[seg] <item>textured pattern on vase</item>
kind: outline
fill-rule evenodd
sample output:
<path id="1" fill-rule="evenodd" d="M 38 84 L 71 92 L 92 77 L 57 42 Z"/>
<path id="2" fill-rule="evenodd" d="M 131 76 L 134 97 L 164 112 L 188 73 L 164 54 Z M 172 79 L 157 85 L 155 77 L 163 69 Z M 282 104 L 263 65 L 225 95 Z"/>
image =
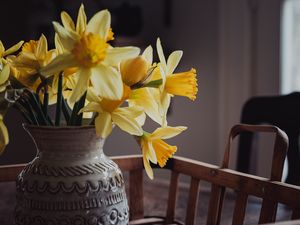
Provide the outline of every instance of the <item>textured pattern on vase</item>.
<path id="1" fill-rule="evenodd" d="M 110 169 L 115 168 L 119 168 L 113 162 L 109 161 L 107 162 L 99 162 L 87 164 L 70 166 L 59 166 L 47 165 L 39 163 L 30 164 L 25 167 L 24 170 L 25 173 L 37 174 L 47 176 L 52 176 L 56 177 L 61 176 L 67 177 L 65 176 L 80 176 L 89 174 L 102 173 L 107 172 L 109 168 Z"/>
<path id="2" fill-rule="evenodd" d="M 85 216 L 79 215 L 75 215 L 71 217 L 68 215 L 62 215 L 58 217 L 44 217 L 39 215 L 35 216 L 18 214 L 18 211 L 16 214 L 16 224 L 29 225 L 52 225 L 56 224 L 63 225 L 97 225 L 112 224 L 110 225 L 119 224 L 128 224 L 129 214 L 128 208 L 124 208 L 124 210 L 120 211 L 117 209 L 113 209 L 109 212 L 101 215 L 91 214 Z"/>
<path id="3" fill-rule="evenodd" d="M 97 168 L 101 168 L 101 172 L 98 170 L 86 170 L 88 173 L 82 173 L 80 182 L 76 181 L 79 175 L 71 176 L 62 176 L 63 173 L 52 173 L 48 171 L 59 171 L 59 168 L 90 168 L 84 165 L 78 166 L 60 167 L 44 165 L 42 160 L 37 159 L 27 166 L 19 176 L 17 180 L 17 205 L 15 215 L 17 225 L 36 224 L 128 224 L 128 209 L 123 176 L 115 163 L 107 158 L 105 159 L 109 161 L 94 163 L 91 165 L 97 165 Z M 87 211 L 86 215 L 76 214 L 80 211 Z"/>

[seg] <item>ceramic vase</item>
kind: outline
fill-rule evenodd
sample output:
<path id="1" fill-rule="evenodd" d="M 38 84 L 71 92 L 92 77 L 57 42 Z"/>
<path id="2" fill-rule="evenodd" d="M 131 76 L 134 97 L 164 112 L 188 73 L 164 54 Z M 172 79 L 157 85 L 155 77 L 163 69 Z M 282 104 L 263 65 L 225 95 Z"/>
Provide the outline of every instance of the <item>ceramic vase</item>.
<path id="1" fill-rule="evenodd" d="M 47 127 L 24 125 L 25 130 L 29 133 L 36 145 L 37 151 L 37 155 L 32 162 L 29 163 L 19 175 L 17 179 L 16 195 L 17 201 L 15 212 L 15 221 L 16 225 L 84 225 L 117 224 L 128 224 L 129 216 L 128 207 L 122 173 L 117 165 L 103 153 L 103 149 L 104 139 L 97 137 L 93 126 L 77 127 Z"/>

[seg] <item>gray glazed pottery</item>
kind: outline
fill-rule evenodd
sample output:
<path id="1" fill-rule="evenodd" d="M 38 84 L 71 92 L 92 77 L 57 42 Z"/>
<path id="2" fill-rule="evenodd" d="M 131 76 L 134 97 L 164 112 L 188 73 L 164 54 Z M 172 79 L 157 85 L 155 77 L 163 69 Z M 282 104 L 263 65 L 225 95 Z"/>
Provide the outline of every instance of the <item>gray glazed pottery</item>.
<path id="1" fill-rule="evenodd" d="M 93 126 L 77 127 L 45 127 L 24 125 L 25 130 L 29 133 L 36 145 L 37 149 L 37 155 L 33 161 L 29 163 L 19 175 L 17 179 L 17 204 L 15 210 L 15 221 L 16 225 L 84 225 L 117 224 L 128 224 L 129 216 L 128 207 L 122 173 L 116 164 L 110 159 L 104 155 L 103 150 L 104 139 L 97 137 Z"/>

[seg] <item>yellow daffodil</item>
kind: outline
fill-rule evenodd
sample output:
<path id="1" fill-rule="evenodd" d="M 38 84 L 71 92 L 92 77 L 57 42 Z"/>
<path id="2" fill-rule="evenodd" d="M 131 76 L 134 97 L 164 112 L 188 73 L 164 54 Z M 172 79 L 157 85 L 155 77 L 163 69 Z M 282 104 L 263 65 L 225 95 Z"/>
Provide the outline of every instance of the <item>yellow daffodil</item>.
<path id="1" fill-rule="evenodd" d="M 123 81 L 126 81 L 126 85 L 131 86 L 139 82 L 145 78 L 147 74 L 148 67 L 147 62 L 142 55 L 137 57 L 134 57 L 136 58 L 126 60 L 121 63 L 120 69 Z"/>
<path id="2" fill-rule="evenodd" d="M 76 87 L 76 83 L 77 81 L 76 76 L 72 76 L 76 73 L 77 69 L 76 67 L 71 67 L 73 68 L 67 68 L 63 70 L 63 76 L 62 91 L 64 98 L 68 101 L 71 96 L 72 92 L 72 90 Z M 51 85 L 48 90 L 49 96 L 49 104 L 53 104 L 56 103 L 58 90 L 58 87 L 59 73 L 55 74 L 54 75 L 53 80 Z M 55 45 L 56 55 L 59 55 L 64 53 L 65 51 L 61 42 L 57 34 L 55 34 Z M 73 103 L 72 106 L 74 105 Z"/>
<path id="3" fill-rule="evenodd" d="M 140 116 L 143 112 L 142 108 L 134 107 L 119 107 L 123 103 L 125 99 L 127 99 L 129 94 L 131 90 L 128 86 L 124 86 L 123 96 L 121 100 L 116 100 L 102 99 L 95 95 L 92 95 L 90 101 L 88 105 L 81 109 L 79 113 L 84 112 L 97 112 L 98 116 L 95 119 L 96 133 L 103 138 L 107 137 L 111 132 L 114 124 L 118 126 L 119 128 L 132 135 L 140 136 L 143 132 L 141 127 L 135 119 Z"/>
<path id="4" fill-rule="evenodd" d="M 15 52 L 22 46 L 23 42 L 24 41 L 21 41 L 13 46 L 6 50 L 5 49 L 3 45 L 2 41 L 0 41 L 0 92 L 2 96 L 5 95 L 4 90 L 5 92 L 7 86 L 9 83 L 8 81 L 10 73 L 10 67 L 4 57 L 6 57 Z M 7 128 L 4 123 L 3 119 L 3 115 L 0 114 L 0 154 L 3 152 L 6 146 L 9 142 L 9 137 Z M 5 103 L 3 109 L 1 105 L 1 112 L 7 110 L 7 103 Z"/>
<path id="5" fill-rule="evenodd" d="M 153 58 L 153 50 L 151 46 L 148 46 L 144 51 L 142 55 L 131 59 L 125 60 L 120 64 L 120 70 L 122 78 L 124 84 L 131 87 L 137 84 L 141 84 L 141 88 L 133 89 L 128 97 L 128 101 L 130 106 L 135 106 L 142 107 L 147 115 L 153 120 L 158 123 L 161 124 L 162 119 L 159 113 L 158 109 L 158 105 L 150 91 L 149 88 L 143 87 L 142 86 L 143 83 L 147 83 L 147 81 L 151 79 L 152 72 L 156 65 L 157 64 L 152 64 Z"/>
<path id="6" fill-rule="evenodd" d="M 179 134 L 188 128 L 183 126 L 172 127 L 166 126 L 168 127 L 162 127 L 158 128 L 151 134 L 146 132 L 140 137 L 138 137 L 142 150 L 144 167 L 147 174 L 150 179 L 153 179 L 153 171 L 150 165 L 150 161 L 155 164 L 159 164 L 160 167 L 164 167 L 168 159 L 177 151 L 177 147 L 169 145 L 161 139 L 168 139 L 173 137 Z"/>
<path id="7" fill-rule="evenodd" d="M 152 72 L 156 66 L 156 63 L 152 64 L 153 58 L 153 50 L 151 46 L 148 46 L 140 56 L 122 61 L 120 65 L 120 70 L 123 82 L 128 86 L 135 88 L 137 85 L 141 87 L 145 84 L 150 81 L 152 74 Z"/>
<path id="8" fill-rule="evenodd" d="M 9 56 L 7 59 L 9 63 L 13 69 L 13 74 L 22 84 L 35 91 L 37 87 L 41 81 L 39 72 L 41 68 L 48 64 L 53 59 L 55 55 L 55 51 L 53 50 L 48 51 L 48 46 L 46 37 L 42 34 L 38 41 L 32 40 L 24 44 L 21 51 L 18 56 Z"/>
<path id="9" fill-rule="evenodd" d="M 111 38 L 110 26 L 111 20 L 110 13 L 106 10 L 102 10 L 94 15 L 85 27 L 85 19 L 84 15 L 79 16 L 81 22 L 77 22 L 76 30 L 69 17 L 65 13 L 63 21 L 65 28 L 56 22 L 53 22 L 55 30 L 66 52 L 63 54 L 59 55 L 47 66 L 41 71 L 45 76 L 49 76 L 68 68 L 77 67 L 76 73 L 78 77 L 78 82 L 70 98 L 70 102 L 76 102 L 85 92 L 91 82 L 97 92 L 97 94 L 104 98 L 115 100 L 121 99 L 123 91 L 123 86 L 120 73 L 115 69 L 122 60 L 135 57 L 139 54 L 139 48 L 133 47 L 126 47 L 114 48 L 107 43 Z M 84 11 L 82 6 L 79 13 Z"/>
<path id="10" fill-rule="evenodd" d="M 4 56 L 5 57 L 19 50 L 19 49 L 22 45 L 24 42 L 25 41 L 21 41 L 9 48 L 10 49 L 5 50 L 5 48 L 1 40 L 0 41 L 0 69 L 1 71 L 3 66 L 2 64 L 4 60 Z"/>
<path id="11" fill-rule="evenodd" d="M 7 129 L 3 121 L 3 117 L 0 113 L 0 155 L 3 152 L 6 146 L 9 142 L 8 130 Z"/>
<path id="12" fill-rule="evenodd" d="M 196 70 L 192 68 L 188 71 L 179 73 L 173 73 L 181 59 L 182 55 L 182 51 L 175 51 L 169 55 L 167 62 L 166 61 L 161 44 L 160 39 L 157 39 L 157 50 L 160 62 L 160 69 L 156 71 L 160 76 L 163 80 L 163 83 L 160 88 L 160 110 L 163 115 L 164 119 L 163 124 L 166 125 L 166 116 L 167 110 L 170 104 L 170 100 L 171 96 L 175 95 L 187 97 L 194 101 L 196 97 L 198 90 L 197 86 Z"/>

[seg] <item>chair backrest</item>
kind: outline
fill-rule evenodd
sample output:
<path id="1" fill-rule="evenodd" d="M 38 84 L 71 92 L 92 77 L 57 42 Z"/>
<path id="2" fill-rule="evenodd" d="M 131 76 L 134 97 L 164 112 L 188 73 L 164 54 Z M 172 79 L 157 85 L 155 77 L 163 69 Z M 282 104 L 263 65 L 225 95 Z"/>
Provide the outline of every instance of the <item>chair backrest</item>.
<path id="1" fill-rule="evenodd" d="M 300 92 L 294 92 L 288 95 L 266 96 L 256 96 L 249 99 L 243 106 L 241 114 L 241 123 L 248 124 L 270 124 L 279 127 L 286 132 L 289 138 L 288 163 L 288 172 L 286 182 L 289 183 L 299 185 L 300 183 L 300 145 L 298 140 L 300 132 L 300 116 Z M 248 174 L 250 166 L 250 157 L 256 149 L 252 147 L 254 137 L 252 132 L 245 132 L 240 135 L 240 139 L 238 147 L 237 170 Z"/>
<path id="2" fill-rule="evenodd" d="M 194 225 L 197 211 L 200 182 L 204 181 L 211 183 L 211 193 L 208 207 L 207 220 L 207 225 L 215 225 L 220 224 L 221 215 L 223 207 L 224 197 L 226 189 L 230 189 L 235 191 L 237 195 L 233 215 L 232 224 L 243 224 L 247 203 L 248 196 L 255 196 L 262 199 L 262 206 L 260 212 L 259 223 L 269 223 L 275 221 L 276 215 L 277 204 L 280 203 L 287 205 L 292 209 L 292 214 L 291 219 L 300 219 L 300 187 L 280 182 L 282 171 L 283 163 L 285 156 L 288 142 L 287 137 L 281 130 L 273 126 L 236 125 L 231 130 L 225 152 L 222 167 L 177 156 L 169 160 L 165 168 L 171 171 L 166 214 L 164 218 L 157 217 L 145 218 L 144 212 L 143 163 L 142 156 L 138 155 L 113 157 L 113 160 L 118 164 L 122 171 L 129 171 L 129 203 L 131 224 L 150 224 L 159 223 Z M 243 130 L 254 132 L 274 132 L 276 136 L 272 164 L 271 178 L 269 179 L 239 172 L 228 168 L 230 154 L 230 150 L 232 139 Z M 175 220 L 175 211 L 177 200 L 179 177 L 182 174 L 190 177 L 189 193 L 187 201 L 187 206 L 185 219 L 185 223 Z M 0 167 L 0 182 L 14 180 L 24 165 L 16 165 L 14 166 Z"/>

